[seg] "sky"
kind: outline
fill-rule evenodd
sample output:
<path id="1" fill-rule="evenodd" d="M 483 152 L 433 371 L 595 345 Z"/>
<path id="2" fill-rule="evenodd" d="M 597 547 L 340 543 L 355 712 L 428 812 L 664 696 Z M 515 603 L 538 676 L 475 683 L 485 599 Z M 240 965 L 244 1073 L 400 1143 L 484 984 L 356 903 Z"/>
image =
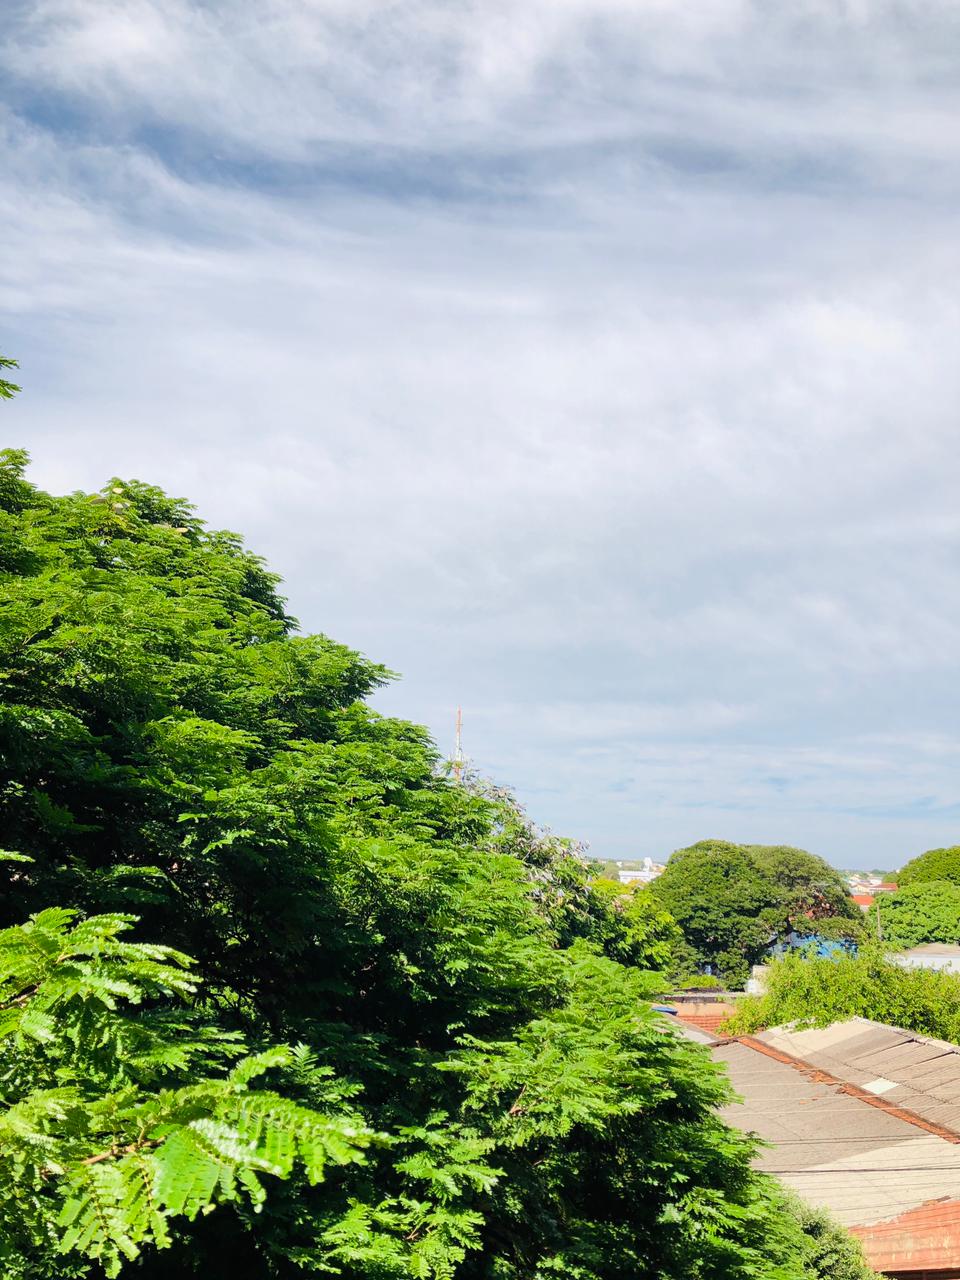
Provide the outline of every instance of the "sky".
<path id="1" fill-rule="evenodd" d="M 31 450 L 33 480 L 54 492 L 98 488 L 114 475 L 144 479 L 192 499 L 211 524 L 240 531 L 280 574 L 300 625 L 350 644 L 402 674 L 375 705 L 429 726 L 444 752 L 452 750 L 455 708 L 463 705 L 465 749 L 478 769 L 515 789 L 538 822 L 586 841 L 597 857 L 659 857 L 703 837 L 801 845 L 844 867 L 894 867 L 927 847 L 960 842 L 960 593 L 958 589 L 960 9 L 950 0 L 378 0 L 5 0 L 0 63 L 0 352 L 20 358 L 23 395 L 2 407 L 3 443 Z"/>

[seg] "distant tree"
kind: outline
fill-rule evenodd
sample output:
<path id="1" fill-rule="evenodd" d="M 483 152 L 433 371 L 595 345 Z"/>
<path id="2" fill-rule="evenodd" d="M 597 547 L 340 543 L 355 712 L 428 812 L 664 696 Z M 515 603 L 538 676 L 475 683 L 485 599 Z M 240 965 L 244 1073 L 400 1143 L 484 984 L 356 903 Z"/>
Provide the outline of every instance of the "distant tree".
<path id="1" fill-rule="evenodd" d="M 866 924 L 870 936 L 880 938 L 885 944 L 896 947 L 910 947 L 929 942 L 960 943 L 960 886 L 947 880 L 936 881 L 914 880 L 895 892 L 875 895 L 874 901 L 867 914 Z"/>
<path id="2" fill-rule="evenodd" d="M 675 949 L 677 975 L 702 972 L 709 966 L 731 984 L 740 984 L 748 977 L 750 965 L 759 961 L 772 943 L 795 933 L 854 940 L 863 933 L 861 915 L 839 872 L 819 857 L 802 849 L 780 845 L 739 845 L 709 839 L 674 853 L 651 889 L 679 924 L 684 939 Z"/>
<path id="3" fill-rule="evenodd" d="M 784 913 L 791 924 L 799 917 L 816 920 L 836 916 L 855 918 L 861 913 L 840 873 L 818 856 L 802 849 L 783 845 L 747 845 L 746 848 L 762 872 L 774 881 L 780 891 Z"/>
<path id="4" fill-rule="evenodd" d="M 960 845 L 929 850 L 908 862 L 899 872 L 896 881 L 900 888 L 920 881 L 950 881 L 960 886 Z"/>
<path id="5" fill-rule="evenodd" d="M 745 847 L 718 840 L 705 840 L 672 854 L 664 870 L 651 885 L 651 893 L 669 911 L 683 932 L 684 944 L 679 952 L 680 963 L 695 972 L 713 968 L 731 985 L 742 985 L 749 975 L 751 964 L 758 963 L 776 936 L 781 914 L 781 893 L 771 878 L 763 873 Z"/>

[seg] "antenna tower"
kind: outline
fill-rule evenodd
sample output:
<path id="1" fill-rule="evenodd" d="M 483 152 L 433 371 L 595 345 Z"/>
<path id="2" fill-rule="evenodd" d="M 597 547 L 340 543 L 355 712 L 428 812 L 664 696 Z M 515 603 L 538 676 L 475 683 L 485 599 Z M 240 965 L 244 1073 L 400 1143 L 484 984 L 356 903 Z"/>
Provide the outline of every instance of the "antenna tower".
<path id="1" fill-rule="evenodd" d="M 456 713 L 456 729 L 455 750 L 453 760 L 453 772 L 455 780 L 459 783 L 462 779 L 465 762 L 462 745 L 462 708 L 458 705 Z"/>

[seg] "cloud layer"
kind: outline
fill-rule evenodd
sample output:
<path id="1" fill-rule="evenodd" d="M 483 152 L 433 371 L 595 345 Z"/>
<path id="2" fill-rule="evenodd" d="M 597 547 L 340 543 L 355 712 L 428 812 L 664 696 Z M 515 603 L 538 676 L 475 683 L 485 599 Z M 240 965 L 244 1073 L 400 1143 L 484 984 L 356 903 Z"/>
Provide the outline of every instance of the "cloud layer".
<path id="1" fill-rule="evenodd" d="M 538 817 L 613 856 L 659 854 L 705 834 L 806 844 L 843 865 L 895 865 L 924 846 L 960 840 L 957 714 L 957 270 L 957 9 L 945 3 L 682 3 L 560 0 L 473 4 L 36 0 L 14 7 L 0 64 L 4 83 L 0 348 L 22 357 L 25 394 L 4 412 L 10 441 L 33 449 L 36 479 L 56 489 L 99 486 L 112 473 L 143 476 L 194 498 L 214 522 L 241 529 L 283 574 L 302 625 L 336 634 L 405 673 L 380 704 L 430 724 L 446 747 L 457 702 L 464 705 L 468 748 L 480 766 L 517 785 Z"/>

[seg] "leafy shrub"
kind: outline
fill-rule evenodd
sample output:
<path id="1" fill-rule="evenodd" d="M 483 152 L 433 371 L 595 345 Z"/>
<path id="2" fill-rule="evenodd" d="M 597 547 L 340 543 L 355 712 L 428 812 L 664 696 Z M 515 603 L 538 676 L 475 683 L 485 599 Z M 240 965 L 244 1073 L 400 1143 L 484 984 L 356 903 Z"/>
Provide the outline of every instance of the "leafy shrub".
<path id="1" fill-rule="evenodd" d="M 905 969 L 889 961 L 879 949 L 868 948 L 855 955 L 843 954 L 827 958 L 813 958 L 797 954 L 788 955 L 770 965 L 765 993 L 738 1000 L 737 1012 L 725 1026 L 730 1034 L 743 1034 L 792 1022 L 800 1026 L 821 1026 L 859 1016 L 950 1041 L 960 1040 L 960 976 L 921 969 Z"/>
<path id="2" fill-rule="evenodd" d="M 806 1238 L 807 1264 L 812 1274 L 822 1280 L 879 1280 L 877 1274 L 866 1264 L 860 1242 L 838 1224 L 823 1210 L 810 1207 L 796 1196 L 791 1194 L 784 1197 L 783 1211 L 795 1218 Z"/>

